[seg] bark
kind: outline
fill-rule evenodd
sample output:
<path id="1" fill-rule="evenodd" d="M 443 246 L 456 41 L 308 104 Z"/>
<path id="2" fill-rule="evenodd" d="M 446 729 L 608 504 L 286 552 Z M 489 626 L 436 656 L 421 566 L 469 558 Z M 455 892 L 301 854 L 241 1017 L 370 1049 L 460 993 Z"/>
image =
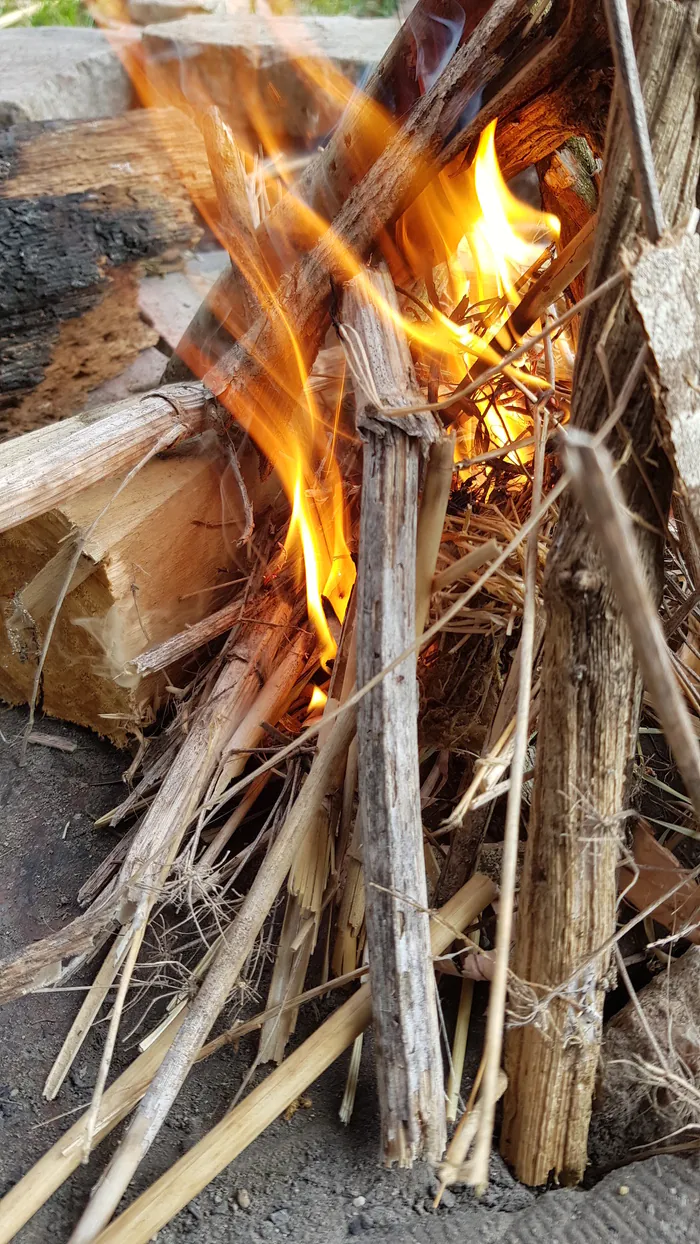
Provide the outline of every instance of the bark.
<path id="1" fill-rule="evenodd" d="M 383 1160 L 407 1166 L 423 1153 L 434 1160 L 441 1156 L 445 1141 L 445 1110 L 439 1031 L 430 949 L 427 889 L 423 853 L 418 752 L 416 658 L 414 653 L 361 701 L 358 716 L 359 770 L 359 817 L 362 825 L 367 937 L 373 984 L 373 1007 Z M 416 534 L 419 474 L 422 452 L 438 433 L 432 416 L 387 417 L 356 386 L 358 401 L 357 425 L 364 441 L 357 614 L 357 670 L 361 687 L 414 642 L 416 608 Z M 368 301 L 359 279 L 348 286 L 344 303 L 344 320 L 362 342 L 372 381 L 384 405 L 413 404 L 417 388 L 405 335 Z M 399 305 L 386 268 L 369 277 L 390 305 Z"/>
<path id="2" fill-rule="evenodd" d="M 545 587 L 547 619 L 536 777 L 522 885 L 514 969 L 518 978 L 546 986 L 563 985 L 560 995 L 549 1002 L 539 1023 L 513 1028 L 507 1046 L 508 1091 L 505 1103 L 502 1150 L 526 1184 L 542 1184 L 552 1175 L 568 1183 L 580 1179 L 586 1164 L 586 1144 L 602 1025 L 602 1009 L 610 958 L 601 954 L 581 970 L 580 966 L 615 930 L 615 874 L 630 763 L 638 724 L 641 686 L 631 641 L 580 508 L 567 495 L 548 562 Z M 635 15 L 635 42 L 663 205 L 669 221 L 684 220 L 694 204 L 700 166 L 700 80 L 697 73 L 697 53 L 688 31 L 689 7 L 675 0 L 643 0 Z M 623 421 L 623 444 L 630 442 L 634 450 L 617 475 L 628 507 L 643 520 L 636 532 L 648 580 L 658 594 L 661 581 L 662 540 L 658 532 L 670 498 L 670 471 L 655 436 L 653 396 L 645 376 L 639 381 Z M 590 432 L 598 428 L 607 414 L 606 380 L 595 350 L 605 333 L 605 354 L 615 390 L 619 391 L 645 338 L 624 292 L 615 311 L 616 293 L 598 301 L 583 315 L 571 421 Z M 595 252 L 589 271 L 589 289 L 620 267 L 622 249 L 634 241 L 641 221 L 629 156 L 629 140 L 618 100 L 614 101 L 609 124 L 602 203 Z"/>

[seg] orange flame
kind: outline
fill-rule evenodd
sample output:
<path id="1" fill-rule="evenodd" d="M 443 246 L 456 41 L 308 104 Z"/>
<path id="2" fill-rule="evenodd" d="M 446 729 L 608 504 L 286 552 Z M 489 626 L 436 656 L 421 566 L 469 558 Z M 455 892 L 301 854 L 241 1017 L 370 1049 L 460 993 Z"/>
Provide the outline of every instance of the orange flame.
<path id="1" fill-rule="evenodd" d="M 318 686 L 314 686 L 312 692 L 308 707 L 308 716 L 322 713 L 327 703 L 328 697 L 325 691 Z"/>
<path id="2" fill-rule="evenodd" d="M 347 539 L 347 507 L 336 452 L 337 410 L 331 434 L 315 403 L 304 350 L 296 325 L 283 318 L 276 294 L 280 274 L 321 239 L 337 279 L 364 278 L 363 256 L 352 254 L 345 241 L 291 184 L 291 164 L 281 147 L 275 112 L 255 79 L 240 90 L 240 130 L 230 135 L 241 150 L 248 172 L 256 168 L 257 203 L 264 217 L 266 201 L 279 199 L 282 182 L 288 187 L 283 229 L 268 229 L 261 248 L 246 235 L 235 239 L 235 262 L 262 308 L 274 306 L 281 323 L 281 352 L 288 361 L 269 377 L 268 395 L 253 401 L 239 394 L 230 413 L 250 433 L 277 473 L 292 510 L 284 550 L 304 568 L 308 614 L 318 634 L 324 667 L 337 652 L 325 606 L 342 622 L 356 574 Z M 505 184 L 496 159 L 494 121 L 482 134 L 472 167 L 457 174 L 447 169 L 432 180 L 399 221 L 386 255 L 398 284 L 425 286 L 433 303 L 431 319 L 397 313 L 365 279 L 364 290 L 385 317 L 397 317 L 415 347 L 440 356 L 442 375 L 457 383 L 478 357 L 494 363 L 498 357 L 491 344 L 518 299 L 517 278 L 540 253 L 544 234 L 558 235 L 558 219 L 519 202 Z M 271 19 L 270 26 L 288 44 L 290 57 L 320 115 L 348 110 L 339 125 L 350 136 L 358 177 L 375 160 L 397 129 L 397 121 L 378 102 L 368 99 L 312 47 L 306 30 L 287 19 Z M 157 63 L 149 64 L 144 44 L 129 66 L 145 104 L 174 104 L 189 113 L 208 110 L 199 80 L 184 101 L 178 84 Z M 448 316 L 466 293 L 471 304 L 487 297 L 501 300 L 484 336 Z M 482 398 L 476 401 L 493 441 L 499 446 L 522 430 L 517 415 Z M 215 308 L 217 316 L 256 358 L 256 342 L 245 336 L 250 311 L 242 306 Z M 200 193 L 196 202 L 215 232 L 219 226 L 217 208 Z M 201 376 L 208 371 L 211 359 L 187 356 L 186 363 Z M 546 382 L 516 366 L 510 374 L 524 377 L 532 390 Z M 170 151 L 176 171 L 182 160 L 179 151 Z M 263 151 L 267 166 L 260 166 L 255 147 Z M 280 118 L 286 101 L 278 100 Z"/>

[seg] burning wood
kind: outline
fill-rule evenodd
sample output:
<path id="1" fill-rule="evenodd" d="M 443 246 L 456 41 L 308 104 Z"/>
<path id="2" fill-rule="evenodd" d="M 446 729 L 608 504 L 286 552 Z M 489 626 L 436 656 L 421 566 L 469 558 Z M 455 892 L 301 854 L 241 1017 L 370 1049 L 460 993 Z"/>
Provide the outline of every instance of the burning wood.
<path id="1" fill-rule="evenodd" d="M 374 1020 L 383 1159 L 409 1164 L 421 1153 L 439 1162 L 447 1134 L 433 954 L 440 952 L 442 976 L 462 975 L 448 1118 L 463 1114 L 441 1170 L 443 1182 L 486 1183 L 496 1100 L 506 1090 L 503 1148 L 527 1183 L 581 1176 L 620 887 L 648 914 L 670 921 L 693 914 L 696 870 L 674 861 L 675 902 L 658 876 L 634 881 L 634 871 L 665 850 L 635 838 L 636 861 L 617 871 L 629 760 L 639 741 L 637 649 L 650 696 L 697 811 L 699 700 L 691 654 L 700 586 L 674 544 L 667 633 L 682 655 L 670 657 L 638 568 L 615 543 L 590 501 L 601 464 L 579 430 L 623 436 L 617 471 L 627 506 L 642 518 L 639 537 L 646 573 L 656 573 L 672 478 L 656 441 L 656 409 L 643 364 L 653 355 L 663 400 L 663 427 L 692 510 L 697 487 L 678 370 L 648 294 L 658 263 L 677 280 L 697 268 L 696 239 L 652 245 L 622 271 L 639 233 L 622 108 L 612 106 L 598 208 L 598 159 L 610 77 L 601 13 L 508 0 L 470 7 L 432 69 L 420 49 L 433 4 L 422 0 L 362 94 L 329 69 L 325 87 L 347 106 L 335 133 L 298 179 L 256 113 L 264 163 L 207 103 L 200 118 L 218 202 L 214 221 L 232 262 L 193 321 L 167 379 L 198 377 L 19 440 L 0 450 L 0 517 L 6 537 L 30 548 L 37 523 L 74 522 L 71 546 L 52 545 L 11 592 L 34 628 L 50 615 L 32 680 L 51 710 L 51 635 L 71 619 L 75 592 L 105 567 L 116 577 L 114 536 L 130 493 L 103 505 L 126 471 L 145 497 L 162 468 L 200 458 L 212 438 L 236 499 L 235 520 L 212 500 L 196 519 L 189 487 L 177 546 L 198 564 L 177 581 L 177 606 L 198 592 L 196 611 L 167 604 L 160 627 L 122 655 L 136 691 L 158 675 L 171 698 L 161 733 L 143 739 L 129 777 L 139 780 L 109 821 L 144 814 L 82 890 L 87 913 L 0 967 L 2 999 L 60 980 L 112 934 L 114 941 L 46 1082 L 54 1097 L 111 987 L 117 989 L 90 1111 L 2 1203 L 0 1241 L 8 1238 L 119 1119 L 138 1108 L 72 1239 L 146 1241 L 351 1043 L 355 1053 L 342 1117 L 351 1113 L 363 1027 Z M 700 166 L 700 91 L 679 5 L 642 0 L 636 42 L 664 211 L 685 227 Z M 262 1030 L 256 1065 L 272 1057 L 278 1068 L 111 1226 L 110 1219 L 196 1061 L 253 1027 Z M 195 960 L 175 952 L 185 980 L 129 1070 L 109 1089 L 106 1075 L 136 963 L 147 972 L 155 914 L 172 905 L 206 946 Z M 260 936 L 277 945 L 265 1012 L 204 1044 L 226 1004 L 260 982 Z M 492 981 L 484 1057 L 465 1112 L 459 1098 L 475 976 Z M 287 1053 L 299 1007 L 323 990 L 352 984 L 368 971 L 366 983 L 297 1050 Z M 472 874 L 487 832 L 503 863 L 495 942 L 492 920 L 461 933 L 497 897 L 491 883 Z M 202 608 L 204 575 L 192 527 L 215 532 L 225 596 Z M 519 199 L 506 179 L 536 163 L 545 211 Z M 521 818 L 534 770 L 534 796 L 515 924 Z M 609 581 L 582 513 L 567 494 L 571 474 L 603 544 Z M 140 512 L 133 528 L 156 560 L 159 539 Z M 568 473 L 555 456 L 572 412 Z M 304 989 L 314 961 L 322 961 L 320 987 Z M 696 326 L 680 370 L 695 367 Z M 151 459 L 186 440 L 185 458 Z M 679 666 L 695 722 L 674 686 Z M 430 927 L 432 893 L 448 900 Z M 615 45 L 623 86 L 632 69 Z M 639 191 L 655 219 L 649 177 Z M 500 1066 L 506 1024 L 508 1080 Z M 574 302 L 588 269 L 588 294 Z"/>

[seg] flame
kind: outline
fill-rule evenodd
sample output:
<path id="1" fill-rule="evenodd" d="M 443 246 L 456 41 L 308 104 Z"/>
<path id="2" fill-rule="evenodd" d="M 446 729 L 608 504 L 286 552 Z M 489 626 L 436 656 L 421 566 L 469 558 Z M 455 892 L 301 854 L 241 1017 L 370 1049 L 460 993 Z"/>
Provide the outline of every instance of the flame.
<path id="1" fill-rule="evenodd" d="M 286 101 L 270 102 L 277 89 L 260 90 L 260 77 L 241 85 L 236 132 L 226 131 L 226 140 L 254 183 L 254 209 L 263 219 L 270 205 L 286 194 L 282 226 L 270 225 L 252 245 L 250 234 L 225 238 L 217 206 L 200 189 L 191 191 L 199 209 L 230 253 L 263 312 L 280 325 L 272 364 L 258 352 L 249 306 L 213 306 L 216 315 L 266 372 L 267 381 L 254 396 L 239 392 L 229 405 L 231 415 L 248 431 L 277 473 L 291 510 L 284 547 L 288 559 L 304 576 L 308 615 L 318 634 L 322 664 L 326 667 L 337 651 L 328 612 L 342 623 L 356 576 L 348 540 L 349 517 L 337 447 L 342 386 L 335 414 L 327 420 L 318 407 L 303 340 L 276 295 L 280 279 L 298 257 L 320 242 L 328 268 L 337 282 L 357 277 L 383 316 L 397 319 L 421 357 L 439 357 L 444 392 L 462 380 L 478 358 L 492 364 L 500 358 L 493 345 L 518 299 L 518 279 L 543 251 L 543 238 L 559 236 L 558 219 L 518 201 L 504 182 L 495 150 L 496 121 L 484 129 L 471 167 L 444 170 L 431 180 L 389 233 L 377 239 L 396 281 L 431 301 L 429 316 L 397 311 L 385 303 L 365 274 L 364 254 L 354 254 L 317 206 L 308 204 L 294 179 L 297 171 L 283 149 L 278 132 Z M 399 122 L 378 102 L 367 97 L 312 47 L 307 28 L 287 17 L 270 19 L 270 28 L 283 40 L 309 98 L 309 116 L 334 116 L 352 161 L 352 177 L 357 181 L 398 132 Z M 142 44 L 128 53 L 130 71 L 144 103 L 162 108 L 166 102 L 200 118 L 211 111 L 200 81 L 175 81 Z M 458 431 L 458 456 L 473 439 L 476 424 L 486 428 L 493 444 L 501 446 L 528 428 L 526 415 L 487 395 L 475 398 L 478 417 L 465 414 Z M 420 87 L 424 90 L 456 48 L 465 19 L 456 5 L 454 22 L 442 22 L 436 66 L 423 65 Z M 455 322 L 450 316 L 465 297 L 469 305 L 490 298 L 496 308 L 479 322 Z M 525 361 L 506 373 L 534 390 L 547 384 Z M 184 360 L 197 375 L 205 376 L 215 360 L 188 349 Z M 193 185 L 180 150 L 168 151 L 185 186 Z M 375 241 L 373 223 L 367 214 L 367 248 Z M 120 8 L 122 0 L 102 0 Z"/>
<path id="2" fill-rule="evenodd" d="M 318 714 L 322 713 L 325 708 L 328 698 L 327 694 L 323 689 L 318 686 L 314 686 L 312 692 L 308 707 L 308 715 Z"/>
<path id="3" fill-rule="evenodd" d="M 468 234 L 469 242 L 473 250 L 479 275 L 489 274 L 495 277 L 499 285 L 499 292 L 505 292 L 511 304 L 519 300 L 513 284 L 513 269 L 518 266 L 525 268 L 536 260 L 542 248 L 527 237 L 548 231 L 558 238 L 560 227 L 558 217 L 542 212 L 520 201 L 511 193 L 502 177 L 496 156 L 495 143 L 496 122 L 494 121 L 482 132 L 474 164 L 474 185 L 481 214 Z"/>

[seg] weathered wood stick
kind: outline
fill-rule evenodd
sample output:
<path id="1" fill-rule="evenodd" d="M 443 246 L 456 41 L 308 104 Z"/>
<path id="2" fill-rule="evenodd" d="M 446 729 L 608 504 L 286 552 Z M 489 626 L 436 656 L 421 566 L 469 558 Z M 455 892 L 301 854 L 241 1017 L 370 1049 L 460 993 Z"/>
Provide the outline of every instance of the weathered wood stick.
<path id="1" fill-rule="evenodd" d="M 343 204 L 333 222 L 332 236 L 323 235 L 314 252 L 320 263 L 290 265 L 299 254 L 309 251 L 320 234 L 317 213 L 327 185 L 319 167 L 318 203 L 311 203 L 312 211 L 301 212 L 288 195 L 271 214 L 264 228 L 275 229 L 278 212 L 280 227 L 269 253 L 259 230 L 256 235 L 264 258 L 271 270 L 279 272 L 279 254 L 284 255 L 284 267 L 290 269 L 278 292 L 278 299 L 294 295 L 293 307 L 285 307 L 286 321 L 295 325 L 305 354 L 305 318 L 288 312 L 303 309 L 301 302 L 308 276 L 318 310 L 328 302 L 328 275 L 338 283 L 348 279 L 347 252 L 362 260 L 384 227 L 398 217 L 442 167 L 462 156 L 463 146 L 445 145 L 468 100 L 502 71 L 507 55 L 503 45 L 525 11 L 518 0 L 496 0 L 432 88 L 417 101 L 401 128 L 383 133 L 382 143 L 368 165 L 361 163 L 337 201 Z M 560 99 L 554 123 L 540 126 L 547 107 L 540 107 L 533 112 L 534 140 L 523 143 L 522 132 L 527 104 L 546 81 L 547 59 L 560 70 L 559 54 L 564 46 L 573 55 L 568 26 L 561 44 L 552 39 L 538 62 L 537 73 L 525 74 L 507 94 L 509 110 L 521 109 L 518 125 L 504 145 L 507 156 L 502 171 L 507 178 L 561 144 L 571 133 L 586 132 L 585 109 L 579 106 L 567 110 Z M 233 337 L 240 338 L 248 327 L 235 276 L 228 272 L 220 278 L 178 348 L 186 365 L 184 369 L 172 358 L 164 378 L 170 381 L 192 372 L 201 376 L 204 355 L 216 366 Z M 268 348 L 257 327 L 249 333 L 250 344 L 264 357 Z M 341 160 L 328 159 L 331 179 L 338 169 L 341 183 L 349 163 L 347 156 Z M 479 119 L 466 128 L 464 142 L 476 137 L 486 120 Z M 499 113 L 496 98 L 489 102 L 487 121 Z M 235 346 L 229 363 L 220 370 L 231 373 L 236 357 Z M 296 217 L 299 236 L 290 246 Z M 291 345 L 286 367 L 295 366 Z"/>
<path id="2" fill-rule="evenodd" d="M 85 1120 L 84 1115 L 62 1136 L 0 1202 L 0 1244 L 7 1244 L 80 1164 Z M 185 1018 L 183 1013 L 122 1073 L 104 1095 L 95 1140 L 98 1144 L 128 1115 L 143 1095 Z M 468 927 L 495 897 L 496 889 L 490 879 L 475 876 L 453 901 L 438 911 L 433 927 L 434 951 L 436 956 L 442 953 L 454 938 L 454 929 Z M 223 1034 L 222 1038 L 216 1038 L 202 1050 L 202 1056 L 215 1051 L 230 1034 Z M 310 1082 L 322 1069 L 316 1064 L 309 1064 Z"/>
<path id="3" fill-rule="evenodd" d="M 427 890 L 423 853 L 418 753 L 416 663 L 415 654 L 362 700 L 358 715 L 359 773 L 359 814 L 363 828 L 367 942 L 374 981 L 373 1004 L 383 1161 L 408 1166 L 422 1153 L 437 1160 L 445 1144 L 445 1105 L 435 989 L 430 957 Z M 375 294 L 396 311 L 399 305 L 388 271 L 384 266 L 348 284 L 344 300 L 342 335 L 355 381 L 357 406 L 356 425 L 363 439 L 363 476 L 357 592 L 357 668 L 360 687 L 412 644 L 416 624 L 416 530 L 420 460 L 439 433 L 433 416 L 385 417 L 381 408 L 415 404 L 418 392 L 407 342 L 401 329 L 370 301 Z M 368 388 L 376 393 L 374 403 L 361 391 L 357 359 L 363 358 Z"/>
<path id="4" fill-rule="evenodd" d="M 566 439 L 565 459 L 576 491 L 601 550 L 621 609 L 630 633 L 645 685 L 681 775 L 696 818 L 700 822 L 700 746 L 673 667 L 657 609 L 652 599 L 637 545 L 637 538 L 615 477 L 613 459 L 604 447 L 597 447 L 589 433 L 572 427 Z"/>
<path id="5" fill-rule="evenodd" d="M 184 835 L 220 759 L 221 752 L 256 697 L 261 683 L 275 658 L 291 613 L 290 606 L 269 596 L 260 611 L 260 620 L 250 625 L 232 649 L 207 704 L 198 715 L 128 851 L 117 880 L 86 912 L 59 931 L 0 962 L 0 1003 L 61 979 L 70 969 L 70 961 L 94 949 L 114 927 L 116 921 L 128 922 L 133 908 L 150 895 L 154 901 L 159 889 L 165 854 Z"/>
<path id="6" fill-rule="evenodd" d="M 519 978 L 552 987 L 569 980 L 564 995 L 552 999 L 544 1016 L 548 1031 L 533 1025 L 511 1029 L 506 1045 L 509 1085 L 505 1101 L 501 1149 L 524 1183 L 544 1184 L 551 1174 L 570 1183 L 579 1180 L 586 1166 L 587 1135 L 599 1052 L 608 955 L 596 960 L 595 953 L 614 931 L 620 814 L 626 806 L 628 773 L 638 726 L 641 685 L 630 635 L 601 559 L 574 498 L 565 497 L 545 577 L 546 630 L 535 785 L 521 889 L 513 969 Z M 688 7 L 676 0 L 641 0 L 635 15 L 635 43 L 656 167 L 662 175 L 661 199 L 668 221 L 685 223 L 693 207 L 700 168 L 700 87 L 696 50 L 688 36 Z M 621 391 L 644 342 L 643 329 L 624 294 L 611 324 L 618 289 L 588 308 L 581 323 L 571 424 L 592 433 L 604 423 L 608 407 L 606 378 L 595 348 L 604 337 L 606 366 L 615 388 Z M 652 472 L 653 497 L 632 459 L 620 466 L 618 477 L 628 509 L 641 517 L 638 533 L 640 553 L 652 593 L 659 592 L 662 576 L 659 514 L 670 502 L 670 473 L 661 448 L 654 444 L 654 400 L 646 376 L 640 375 L 623 419 L 628 436 Z M 624 114 L 616 95 L 611 110 L 598 229 L 588 280 L 591 290 L 619 266 L 621 249 L 634 243 L 640 222 Z"/>
<path id="7" fill-rule="evenodd" d="M 170 385 L 166 389 L 81 414 L 0 445 L 0 531 L 7 530 L 51 509 L 74 494 L 103 479 L 131 468 L 172 429 L 172 444 L 203 431 L 216 407 L 211 395 L 200 383 Z"/>
<path id="8" fill-rule="evenodd" d="M 176 1164 L 129 1207 L 98 1239 L 100 1244 L 144 1244 L 287 1108 L 355 1039 L 372 1020 L 371 982 L 364 985 L 296 1050 Z M 496 895 L 494 884 L 481 876 L 475 876 L 453 899 L 436 913 L 431 928 L 432 955 L 438 955 L 447 948 L 457 933 L 470 923 Z"/>
<path id="9" fill-rule="evenodd" d="M 235 600 L 213 613 L 167 639 L 148 648 L 131 662 L 129 668 L 142 677 L 160 671 L 177 662 L 182 660 L 191 653 L 228 631 L 240 620 L 246 608 L 239 600 Z"/>
<path id="10" fill-rule="evenodd" d="M 318 752 L 303 788 L 256 877 L 221 945 L 202 987 L 114 1157 L 94 1191 L 91 1199 L 71 1238 L 71 1244 L 89 1244 L 108 1223 L 142 1158 L 151 1146 L 197 1055 L 239 975 L 300 846 L 311 827 L 313 818 L 323 801 L 342 779 L 344 758 L 355 729 L 354 712 L 348 711 L 337 720 L 327 740 Z"/>

